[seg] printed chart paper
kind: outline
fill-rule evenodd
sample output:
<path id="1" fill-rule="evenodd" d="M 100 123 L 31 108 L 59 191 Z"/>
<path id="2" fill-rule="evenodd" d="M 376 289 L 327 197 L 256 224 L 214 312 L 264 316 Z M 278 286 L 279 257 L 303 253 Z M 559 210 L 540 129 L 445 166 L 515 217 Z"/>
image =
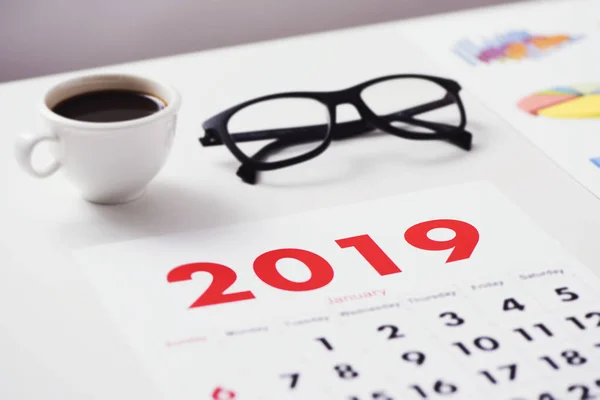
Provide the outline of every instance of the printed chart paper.
<path id="1" fill-rule="evenodd" d="M 318 399 L 365 400 L 430 399 L 579 399 L 582 392 L 600 394 L 600 281 L 536 226 L 489 183 L 473 183 L 315 211 L 276 219 L 81 249 L 74 255 L 108 309 L 168 399 Z"/>
<path id="2" fill-rule="evenodd" d="M 524 3 L 422 19 L 406 23 L 402 29 L 404 39 L 442 66 L 444 73 L 455 78 L 493 111 L 499 114 L 594 194 L 600 197 L 600 74 L 597 69 L 600 64 L 600 2 L 593 0 L 567 0 Z M 474 139 L 476 143 L 478 133 L 474 130 Z"/>

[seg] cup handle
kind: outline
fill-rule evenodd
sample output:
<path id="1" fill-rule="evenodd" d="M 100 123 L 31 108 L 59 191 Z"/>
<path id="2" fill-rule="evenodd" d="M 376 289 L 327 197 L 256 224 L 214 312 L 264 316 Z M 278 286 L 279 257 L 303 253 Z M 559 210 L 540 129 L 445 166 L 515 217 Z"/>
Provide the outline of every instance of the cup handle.
<path id="1" fill-rule="evenodd" d="M 45 141 L 58 143 L 58 138 L 50 133 L 45 133 L 40 135 L 25 134 L 18 136 L 15 146 L 15 151 L 16 159 L 19 165 L 24 171 L 37 178 L 44 178 L 49 176 L 56 172 L 61 167 L 61 163 L 55 159 L 48 165 L 40 169 L 34 168 L 31 161 L 31 158 L 33 151 L 38 144 Z"/>

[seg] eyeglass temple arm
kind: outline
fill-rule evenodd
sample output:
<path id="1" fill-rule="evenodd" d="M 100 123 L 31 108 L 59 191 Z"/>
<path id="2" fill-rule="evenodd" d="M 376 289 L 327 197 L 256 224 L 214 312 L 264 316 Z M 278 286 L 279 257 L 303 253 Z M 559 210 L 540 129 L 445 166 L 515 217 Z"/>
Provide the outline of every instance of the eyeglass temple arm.
<path id="1" fill-rule="evenodd" d="M 413 116 L 438 109 L 455 103 L 455 98 L 453 94 L 448 92 L 444 97 L 438 100 L 413 107 L 399 112 L 386 115 L 381 117 L 389 122 L 403 122 L 412 125 L 427 128 L 432 130 L 438 135 L 425 135 L 398 128 L 402 133 L 394 131 L 386 131 L 389 133 L 404 138 L 420 140 L 432 140 L 445 139 L 457 146 L 465 150 L 470 150 L 472 145 L 472 134 L 464 129 L 459 129 L 455 126 L 413 118 Z"/>
<path id="2" fill-rule="evenodd" d="M 315 140 L 315 137 L 293 138 L 287 136 L 279 138 L 276 140 L 267 144 L 250 157 L 255 160 L 264 160 L 271 154 L 275 153 L 290 146 L 311 142 Z M 242 164 L 238 169 L 236 174 L 246 183 L 255 184 L 257 179 L 258 172 L 255 168 L 248 164 Z M 346 135 L 343 137 L 357 136 L 369 131 L 359 132 L 356 131 L 351 134 Z M 320 135 L 318 139 L 322 139 L 322 135 Z"/>
<path id="3" fill-rule="evenodd" d="M 399 137 L 417 140 L 435 140 L 444 139 L 457 146 L 465 150 L 470 150 L 472 146 L 472 134 L 464 129 L 460 129 L 454 126 L 440 123 L 436 123 L 412 118 L 400 119 L 397 120 L 411 125 L 418 126 L 433 130 L 435 134 L 425 134 L 399 128 L 395 128 L 403 132 L 387 131 L 386 132 Z"/>
<path id="4" fill-rule="evenodd" d="M 455 103 L 455 99 L 454 95 L 448 92 L 444 97 L 438 100 L 427 103 L 409 108 L 396 113 L 388 114 L 387 116 L 401 115 L 407 117 L 411 117 L 427 112 L 442 108 Z"/>
<path id="5" fill-rule="evenodd" d="M 321 124 L 317 125 L 311 125 L 299 127 L 295 127 L 246 132 L 230 134 L 230 137 L 237 143 L 270 139 L 277 139 L 285 137 L 291 140 L 298 140 L 307 141 L 323 139 L 325 131 L 330 128 L 328 124 Z M 357 131 L 366 132 L 373 129 L 364 120 L 357 120 L 338 124 L 335 129 L 342 134 L 345 132 L 351 132 L 355 133 Z M 223 142 L 216 132 L 211 130 L 206 130 L 206 136 L 199 139 L 203 146 L 221 145 Z"/>
<path id="6" fill-rule="evenodd" d="M 276 139 L 284 136 L 292 140 L 299 139 L 307 140 L 312 138 L 313 140 L 322 139 L 324 131 L 328 126 L 322 124 L 296 127 L 237 133 L 231 134 L 231 138 L 236 142 L 243 142 L 270 139 Z M 454 103 L 454 98 L 449 92 L 445 97 L 439 100 L 435 101 L 383 116 L 381 118 L 390 121 L 398 121 L 411 123 L 410 117 L 446 106 Z M 336 135 L 334 139 L 341 138 L 371 131 L 374 128 L 364 120 L 356 120 L 337 124 L 336 129 Z M 219 145 L 223 143 L 221 139 L 213 130 L 207 130 L 205 137 L 199 139 L 203 146 Z M 439 124 L 441 129 L 447 129 L 448 125 Z M 438 124 L 429 122 L 431 129 Z"/>
<path id="7" fill-rule="evenodd" d="M 290 146 L 306 143 L 322 139 L 322 133 L 319 132 L 319 135 L 314 135 L 314 132 L 303 137 L 297 137 L 283 136 L 274 141 L 267 144 L 250 157 L 255 160 L 264 160 L 271 154 L 275 153 Z M 248 164 L 242 164 L 238 169 L 236 173 L 244 182 L 251 184 L 255 184 L 257 179 L 258 172 L 255 168 Z M 374 129 L 371 128 L 360 130 L 348 130 L 345 134 L 336 136 L 336 139 L 348 138 L 352 136 L 358 136 Z M 353 124 L 357 127 L 364 127 L 363 121 L 354 121 L 347 124 Z"/>
<path id="8" fill-rule="evenodd" d="M 289 146 L 300 144 L 313 141 L 313 138 L 294 139 L 287 137 L 283 137 L 267 144 L 254 154 L 251 158 L 255 160 L 263 160 L 267 158 L 267 156 Z M 255 168 L 248 164 L 242 164 L 238 169 L 236 173 L 244 182 L 251 184 L 255 184 L 257 179 L 258 172 Z"/>

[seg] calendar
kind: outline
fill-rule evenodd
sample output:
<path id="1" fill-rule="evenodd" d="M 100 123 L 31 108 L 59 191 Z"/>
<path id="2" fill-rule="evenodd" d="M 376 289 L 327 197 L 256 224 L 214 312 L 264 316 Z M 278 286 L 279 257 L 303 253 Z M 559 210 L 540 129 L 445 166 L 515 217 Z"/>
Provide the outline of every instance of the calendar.
<path id="1" fill-rule="evenodd" d="M 600 398 L 600 281 L 488 182 L 474 182 L 272 219 L 81 249 L 73 254 L 98 295 L 167 399 L 238 400 L 325 399 L 329 400 L 480 399 L 525 400 L 583 400 Z"/>

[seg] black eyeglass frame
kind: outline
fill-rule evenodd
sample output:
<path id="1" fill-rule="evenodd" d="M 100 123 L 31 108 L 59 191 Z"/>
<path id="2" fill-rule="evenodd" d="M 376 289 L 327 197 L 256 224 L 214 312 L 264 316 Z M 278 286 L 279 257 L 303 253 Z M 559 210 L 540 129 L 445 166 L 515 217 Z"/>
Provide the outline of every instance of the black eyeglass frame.
<path id="1" fill-rule="evenodd" d="M 461 87 L 459 83 L 453 80 L 434 76 L 415 74 L 400 74 L 379 77 L 342 90 L 323 92 L 286 92 L 268 95 L 246 101 L 223 111 L 206 120 L 202 125 L 206 135 L 199 139 L 203 146 L 209 146 L 225 144 L 230 151 L 242 164 L 242 169 L 248 169 L 265 171 L 287 167 L 312 159 L 325 151 L 334 139 L 339 139 L 364 133 L 377 129 L 402 138 L 417 140 L 446 140 L 466 150 L 471 149 L 472 135 L 464 129 L 467 123 L 465 109 L 459 94 Z M 265 101 L 280 98 L 301 98 L 315 100 L 324 105 L 329 115 L 328 129 L 324 136 L 321 129 L 315 136 L 316 128 L 322 129 L 323 125 L 317 125 L 237 133 L 229 133 L 227 126 L 231 117 L 239 111 L 251 105 Z M 382 116 L 375 114 L 361 97 L 362 92 L 372 85 L 390 80 L 411 78 L 427 80 L 439 85 L 447 91 L 444 98 L 386 115 Z M 257 155 L 262 152 L 266 153 L 288 146 L 322 139 L 321 144 L 306 153 L 287 159 L 275 161 L 261 161 Z M 444 107 L 456 103 L 460 114 L 460 122 L 458 126 L 420 120 L 411 118 L 415 115 Z M 336 123 L 336 107 L 342 104 L 353 104 L 362 119 L 352 121 Z M 235 143 L 266 139 L 277 139 L 253 156 L 246 155 Z M 391 125 L 391 120 L 431 129 L 433 133 L 421 133 L 404 129 Z"/>

